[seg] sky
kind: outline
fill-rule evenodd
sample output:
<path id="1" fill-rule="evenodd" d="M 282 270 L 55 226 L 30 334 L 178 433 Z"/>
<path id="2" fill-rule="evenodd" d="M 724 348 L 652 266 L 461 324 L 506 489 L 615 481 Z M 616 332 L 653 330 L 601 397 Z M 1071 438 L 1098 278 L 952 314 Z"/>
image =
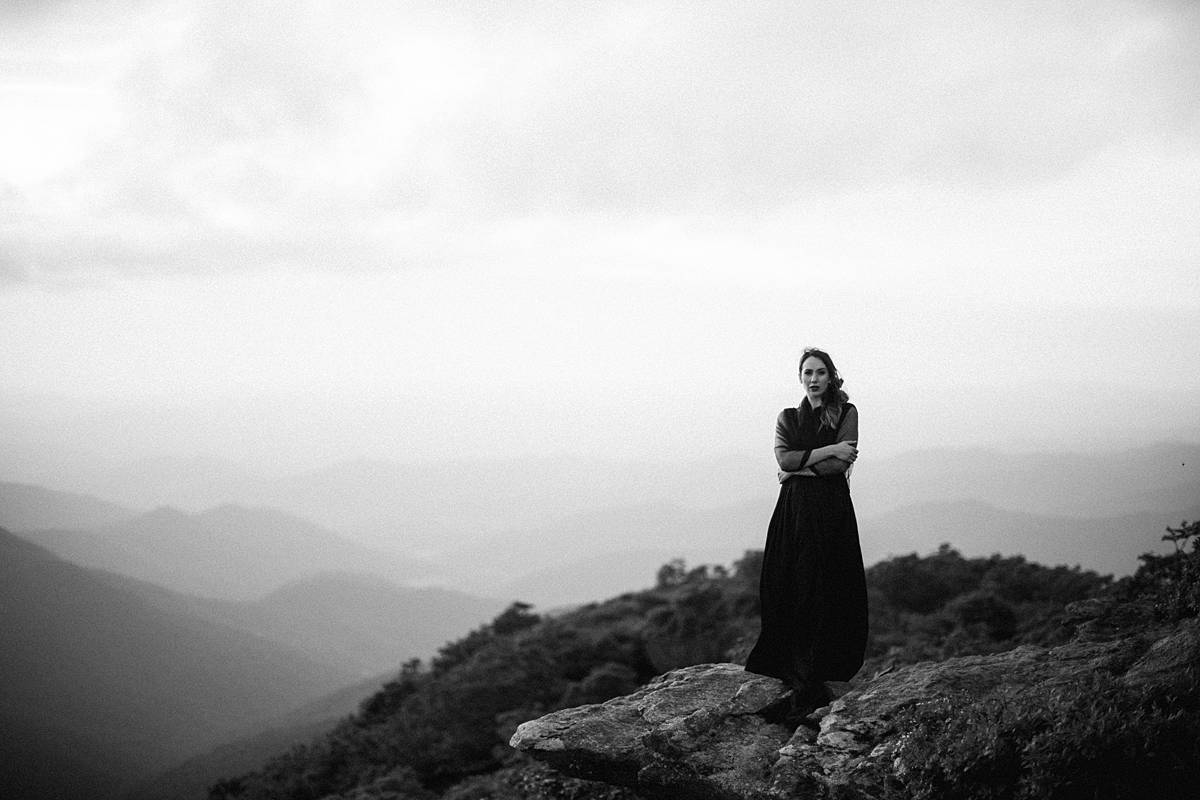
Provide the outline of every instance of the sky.
<path id="1" fill-rule="evenodd" d="M 59 460 L 207 453 L 279 472 L 352 457 L 457 460 L 566 453 L 592 458 L 706 459 L 725 452 L 769 452 L 777 409 L 799 401 L 795 359 L 806 345 L 831 351 L 860 410 L 863 457 L 934 446 L 1116 447 L 1200 432 L 1200 4 L 1188 2 L 860 3 L 229 2 L 98 0 L 0 4 L 0 431 L 7 442 L 0 478 L 18 479 Z"/>

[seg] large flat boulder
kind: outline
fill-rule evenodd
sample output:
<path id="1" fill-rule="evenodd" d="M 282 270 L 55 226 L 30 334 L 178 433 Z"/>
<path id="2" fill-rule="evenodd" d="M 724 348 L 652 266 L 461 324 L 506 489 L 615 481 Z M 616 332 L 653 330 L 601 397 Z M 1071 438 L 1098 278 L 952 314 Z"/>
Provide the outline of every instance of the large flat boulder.
<path id="1" fill-rule="evenodd" d="M 793 734 L 782 724 L 768 720 L 769 710 L 785 701 L 789 690 L 778 680 L 745 672 L 741 666 L 733 664 L 704 664 L 668 672 L 632 694 L 597 705 L 588 705 L 559 711 L 521 725 L 509 743 L 571 775 L 632 787 L 646 795 L 683 798 L 729 798 L 752 797 L 764 787 L 771 765 Z"/>

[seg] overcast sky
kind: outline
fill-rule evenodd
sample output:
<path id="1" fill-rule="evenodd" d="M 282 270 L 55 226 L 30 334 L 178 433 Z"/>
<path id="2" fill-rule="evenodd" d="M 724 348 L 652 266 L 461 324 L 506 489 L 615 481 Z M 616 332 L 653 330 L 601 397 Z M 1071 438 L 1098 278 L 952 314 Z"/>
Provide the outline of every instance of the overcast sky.
<path id="1" fill-rule="evenodd" d="M 806 344 L 831 350 L 863 415 L 864 454 L 940 444 L 1074 445 L 1196 434 L 1200 405 L 1200 7 L 1195 2 L 866 3 L 360 3 L 92 1 L 0 3 L 0 383 L 10 436 L 33 421 L 96 449 L 78 409 L 144 413 L 135 426 L 109 425 L 106 435 L 149 451 L 207 452 L 287 466 L 361 454 L 401 458 L 587 450 L 626 456 L 769 448 L 775 413 L 798 398 L 795 357 Z"/>

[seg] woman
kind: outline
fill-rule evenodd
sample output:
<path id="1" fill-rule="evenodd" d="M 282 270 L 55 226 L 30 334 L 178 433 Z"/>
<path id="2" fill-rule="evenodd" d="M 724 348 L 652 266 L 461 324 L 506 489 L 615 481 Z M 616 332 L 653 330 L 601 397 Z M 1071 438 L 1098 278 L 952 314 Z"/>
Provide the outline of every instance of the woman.
<path id="1" fill-rule="evenodd" d="M 798 408 L 786 408 L 777 418 L 775 451 L 782 487 L 768 530 L 760 580 L 761 630 L 758 642 L 747 659 L 746 670 L 782 679 L 793 688 L 793 712 L 802 712 L 830 700 L 824 681 L 848 681 L 862 665 L 867 633 L 866 587 L 856 521 L 846 476 L 857 457 L 858 411 L 849 401 L 833 361 L 823 350 L 807 349 L 800 359 L 800 379 L 805 395 Z"/>

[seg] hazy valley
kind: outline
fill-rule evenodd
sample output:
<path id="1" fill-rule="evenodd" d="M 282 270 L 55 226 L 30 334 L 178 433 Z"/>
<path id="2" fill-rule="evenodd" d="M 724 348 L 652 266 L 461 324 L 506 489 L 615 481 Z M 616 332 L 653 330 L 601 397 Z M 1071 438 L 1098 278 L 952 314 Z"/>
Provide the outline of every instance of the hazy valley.
<path id="1" fill-rule="evenodd" d="M 729 456 L 701 464 L 591 461 L 583 471 L 566 457 L 434 464 L 359 460 L 292 475 L 267 478 L 215 459 L 160 459 L 105 470 L 102 477 L 64 476 L 62 486 L 4 488 L 2 524 L 26 534 L 66 558 L 204 596 L 251 599 L 318 570 L 371 573 L 400 584 L 438 586 L 476 594 L 554 604 L 594 599 L 584 586 L 608 595 L 644 585 L 663 556 L 722 563 L 761 543 L 777 490 L 772 459 Z M 1046 563 L 1069 563 L 1121 575 L 1133 571 L 1138 553 L 1157 548 L 1163 525 L 1190 516 L 1200 501 L 1200 445 L 1164 442 L 1129 450 L 1091 453 L 1015 454 L 983 449 L 929 449 L 880 460 L 862 459 L 851 480 L 867 563 L 908 551 L 926 552 L 947 540 L 971 554 L 1019 553 Z M 585 585 L 561 579 L 564 569 L 592 576 Z M 43 489 L 76 492 L 29 498 Z"/>

